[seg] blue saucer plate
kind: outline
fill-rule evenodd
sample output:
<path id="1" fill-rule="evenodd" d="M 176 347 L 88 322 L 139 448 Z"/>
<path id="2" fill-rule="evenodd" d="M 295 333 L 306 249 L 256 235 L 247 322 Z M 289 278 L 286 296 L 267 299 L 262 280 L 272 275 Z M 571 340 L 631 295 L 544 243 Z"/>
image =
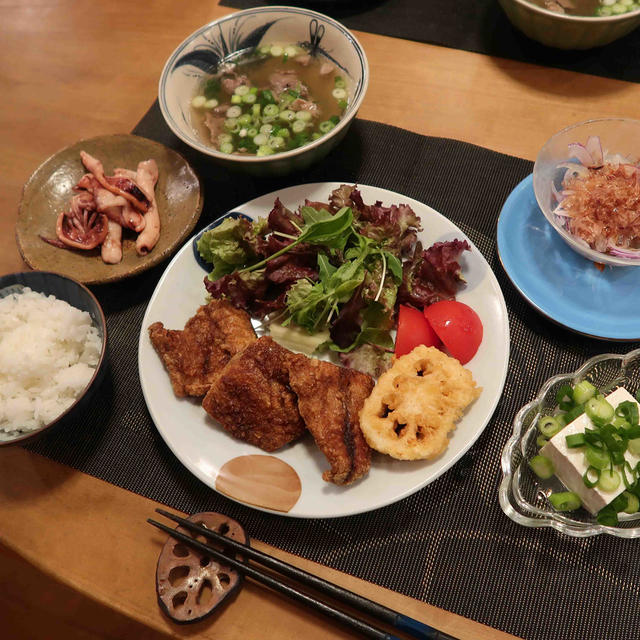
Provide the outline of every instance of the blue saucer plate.
<path id="1" fill-rule="evenodd" d="M 640 266 L 618 267 L 605 267 L 602 271 L 593 263 L 572 250 L 546 220 L 539 208 L 533 191 L 533 179 L 530 174 L 513 190 L 505 202 L 498 221 L 497 234 L 498 253 L 504 269 L 513 284 L 528 302 L 541 313 L 559 324 L 579 333 L 604 340 L 627 341 L 640 341 L 640 306 L 637 301 L 640 290 Z"/>

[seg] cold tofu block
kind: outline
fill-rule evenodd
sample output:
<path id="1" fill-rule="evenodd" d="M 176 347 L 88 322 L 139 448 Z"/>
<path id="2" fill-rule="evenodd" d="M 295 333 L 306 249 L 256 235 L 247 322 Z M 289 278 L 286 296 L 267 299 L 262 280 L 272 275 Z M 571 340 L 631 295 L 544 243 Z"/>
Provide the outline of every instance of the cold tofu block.
<path id="1" fill-rule="evenodd" d="M 541 449 L 540 454 L 550 459 L 554 466 L 555 474 L 564 485 L 580 497 L 585 508 L 594 515 L 626 489 L 622 481 L 617 490 L 610 492 L 605 492 L 596 487 L 590 489 L 586 487 L 583 481 L 583 476 L 588 467 L 584 454 L 584 448 L 568 449 L 566 442 L 566 437 L 573 434 L 584 433 L 587 428 L 592 429 L 596 428 L 586 414 L 582 414 L 558 433 Z M 624 401 L 636 402 L 635 398 L 623 388 L 619 388 L 605 398 L 614 408 Z M 626 451 L 624 455 L 627 460 L 634 469 L 640 459 Z"/>

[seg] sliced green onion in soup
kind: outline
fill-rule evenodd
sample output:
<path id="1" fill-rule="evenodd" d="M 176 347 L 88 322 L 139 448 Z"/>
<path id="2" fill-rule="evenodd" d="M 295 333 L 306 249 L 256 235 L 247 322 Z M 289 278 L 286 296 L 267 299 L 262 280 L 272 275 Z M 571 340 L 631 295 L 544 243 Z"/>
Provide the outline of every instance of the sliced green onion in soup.
<path id="1" fill-rule="evenodd" d="M 319 131 L 323 133 L 327 133 L 332 130 L 335 126 L 334 122 L 328 121 L 322 121 L 318 126 Z"/>
<path id="2" fill-rule="evenodd" d="M 301 120 L 296 120 L 292 123 L 291 127 L 293 132 L 296 133 L 300 133 L 306 129 L 307 125 L 307 123 Z"/>
<path id="3" fill-rule="evenodd" d="M 279 118 L 283 121 L 288 122 L 292 122 L 296 117 L 295 112 L 291 110 L 286 109 L 282 111 L 281 111 L 279 115 Z"/>
<path id="4" fill-rule="evenodd" d="M 277 150 L 284 148 L 285 141 L 283 140 L 285 139 L 280 136 L 277 136 L 269 138 L 268 143 L 269 145 L 272 149 Z"/>

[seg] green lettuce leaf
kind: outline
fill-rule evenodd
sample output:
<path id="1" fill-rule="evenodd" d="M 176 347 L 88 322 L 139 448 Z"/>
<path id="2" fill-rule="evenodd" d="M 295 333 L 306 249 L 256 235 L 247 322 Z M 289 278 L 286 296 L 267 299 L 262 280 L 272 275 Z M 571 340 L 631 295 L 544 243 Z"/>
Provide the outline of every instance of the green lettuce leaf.
<path id="1" fill-rule="evenodd" d="M 215 281 L 254 260 L 255 254 L 250 242 L 260 233 L 260 229 L 244 218 L 229 218 L 223 220 L 221 224 L 207 231 L 202 235 L 197 244 L 198 251 L 203 260 L 214 265 L 209 276 L 210 281 Z"/>

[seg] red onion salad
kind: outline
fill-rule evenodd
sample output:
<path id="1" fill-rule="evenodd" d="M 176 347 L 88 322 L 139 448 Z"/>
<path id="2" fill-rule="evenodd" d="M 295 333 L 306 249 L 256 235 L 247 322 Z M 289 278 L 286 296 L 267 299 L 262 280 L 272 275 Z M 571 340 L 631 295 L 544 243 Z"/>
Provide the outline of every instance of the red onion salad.
<path id="1" fill-rule="evenodd" d="M 570 160 L 559 164 L 558 168 L 565 170 L 559 190 L 552 182 L 552 194 L 557 204 L 553 212 L 559 224 L 579 242 L 598 252 L 620 257 L 640 260 L 640 164 L 619 154 L 610 154 L 604 150 L 598 135 L 587 138 L 586 144 L 570 143 L 568 147 Z"/>

